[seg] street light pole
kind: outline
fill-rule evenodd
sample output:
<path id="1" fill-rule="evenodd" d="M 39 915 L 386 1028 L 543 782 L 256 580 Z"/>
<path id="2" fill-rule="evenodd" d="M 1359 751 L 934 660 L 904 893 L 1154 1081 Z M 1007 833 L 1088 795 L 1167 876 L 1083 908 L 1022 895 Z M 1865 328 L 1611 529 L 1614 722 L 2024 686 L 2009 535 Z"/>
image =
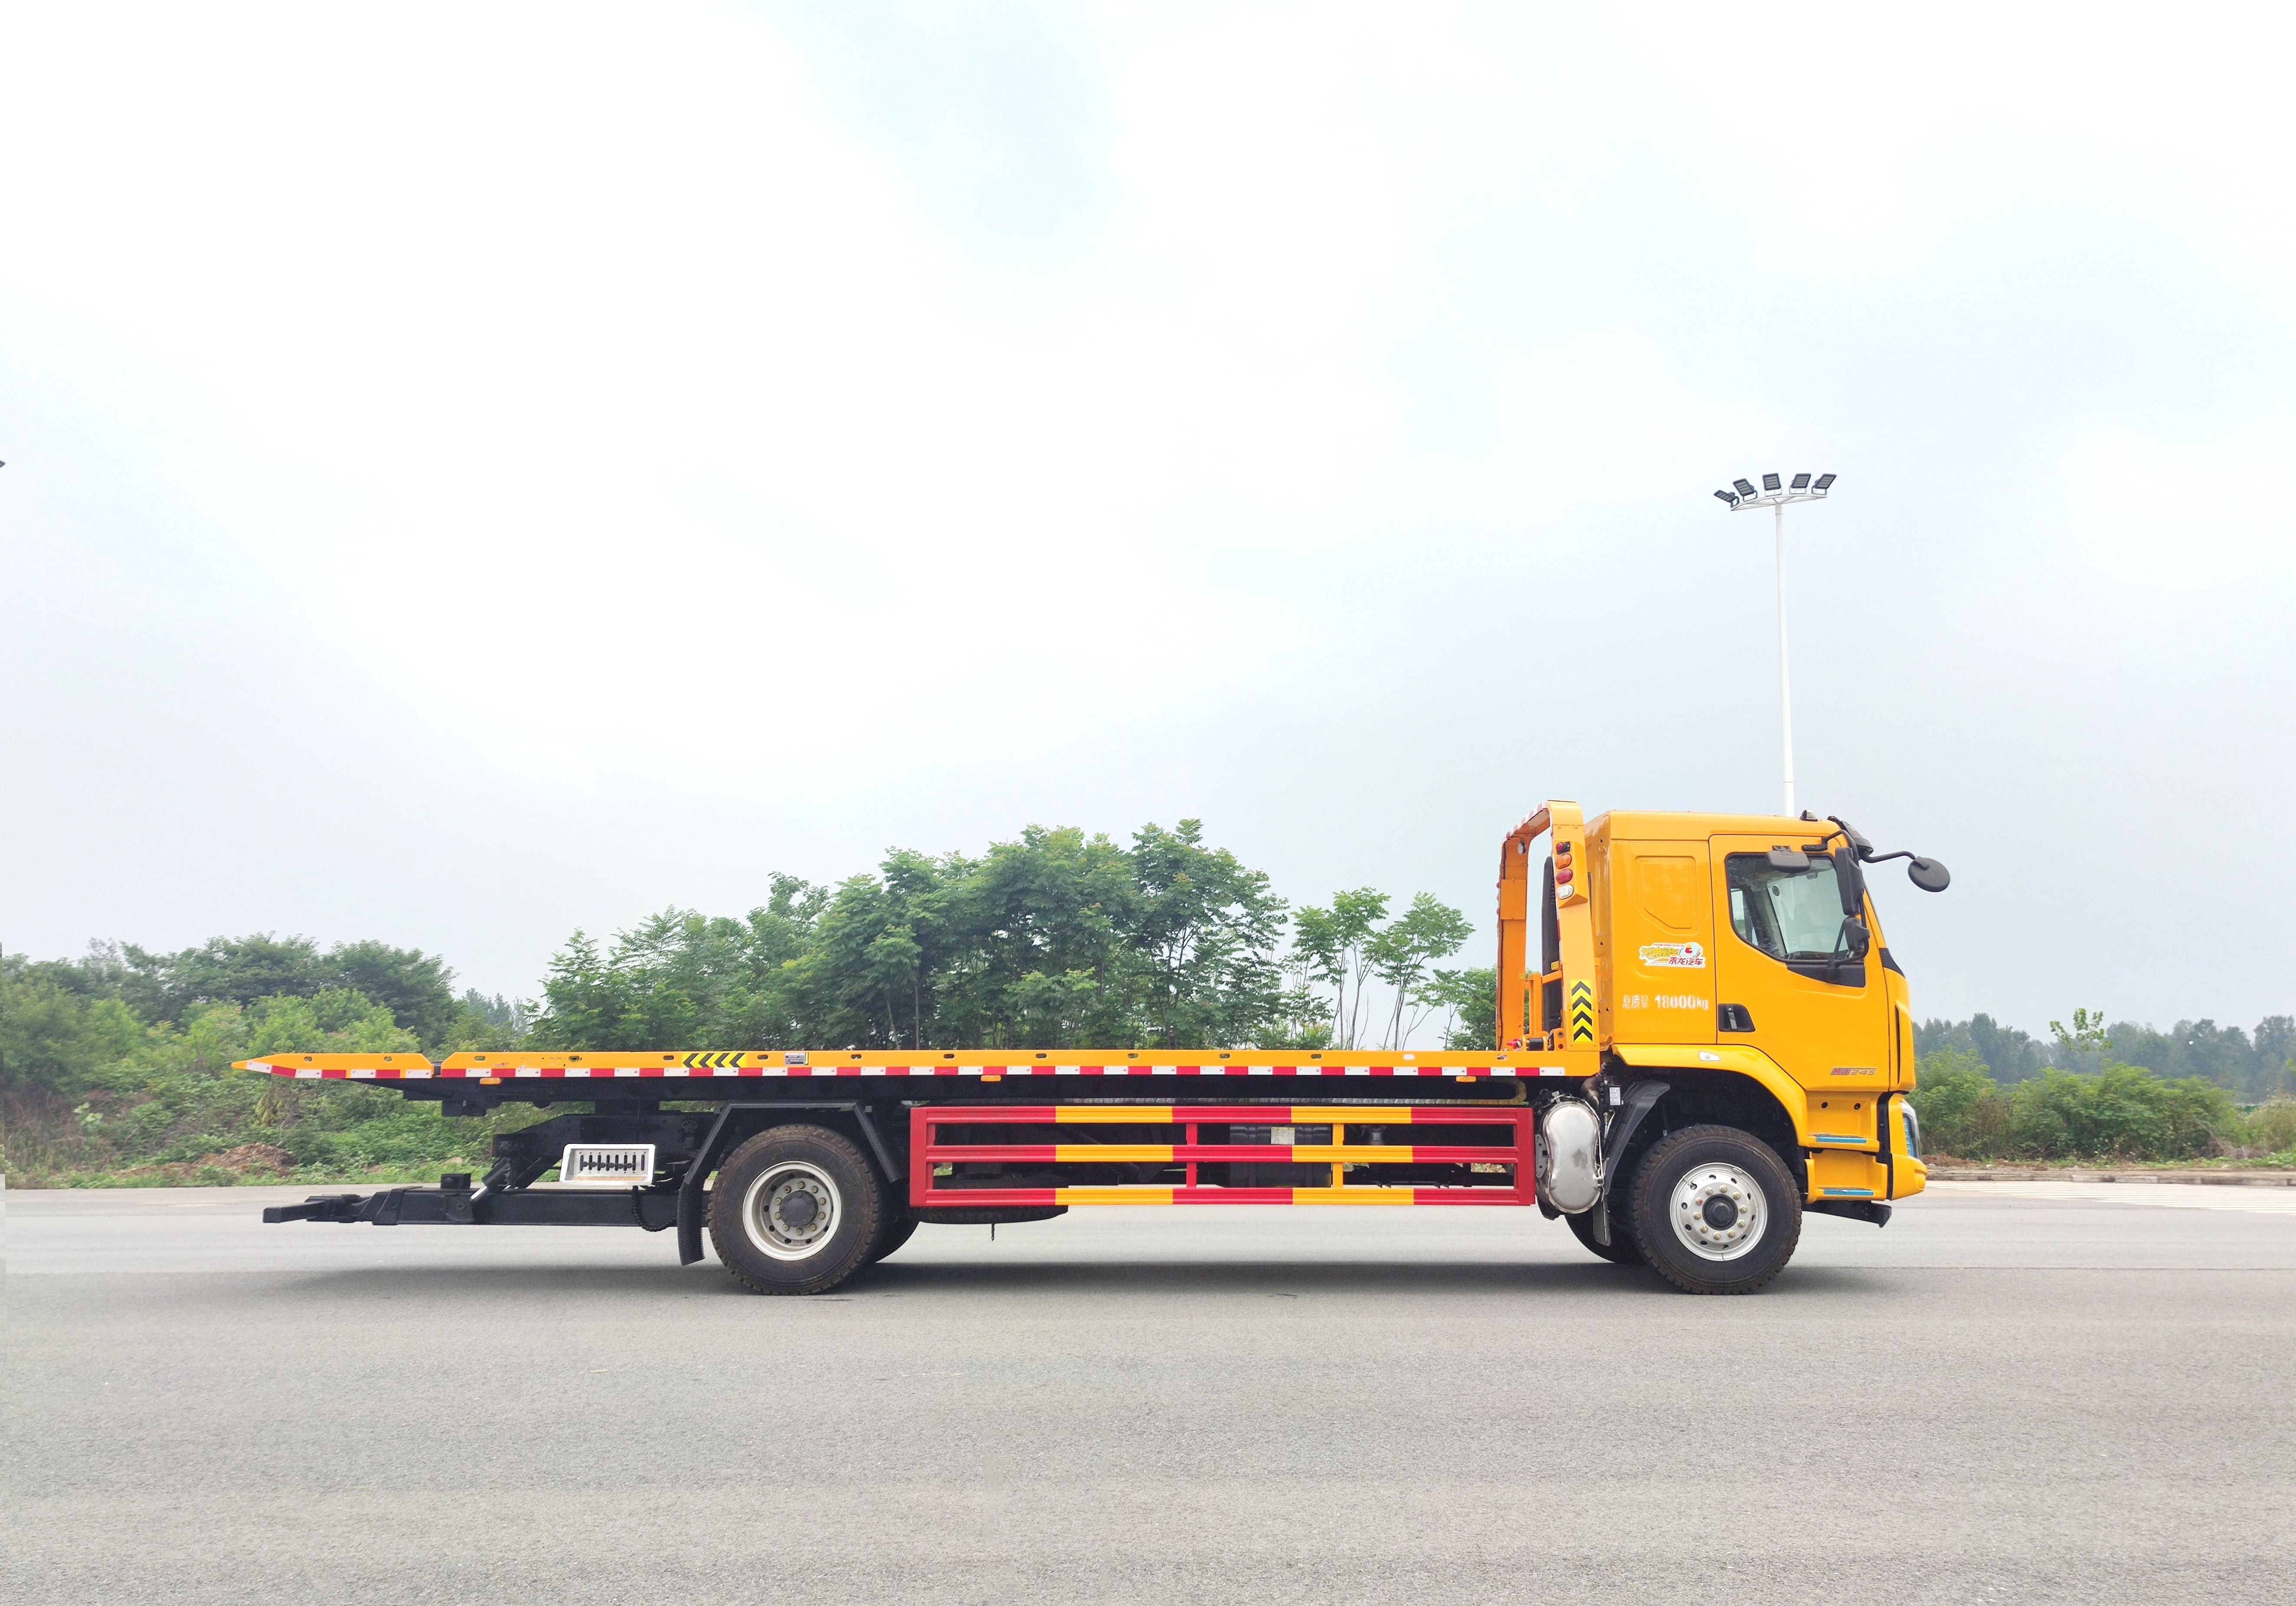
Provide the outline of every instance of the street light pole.
<path id="1" fill-rule="evenodd" d="M 1783 813 L 1790 817 L 1796 815 L 1789 651 L 1784 540 L 1784 512 L 1788 503 L 1824 499 L 1838 476 L 1830 472 L 1815 478 L 1804 471 L 1794 476 L 1791 485 L 1784 485 L 1778 473 L 1763 474 L 1760 491 L 1744 478 L 1734 481 L 1734 489 L 1718 490 L 1713 494 L 1734 512 L 1767 505 L 1774 512 L 1781 709 Z"/>
<path id="2" fill-rule="evenodd" d="M 1784 577 L 1784 504 L 1774 506 L 1775 521 L 1783 758 L 1783 811 L 1789 818 L 1796 815 L 1786 597 Z"/>

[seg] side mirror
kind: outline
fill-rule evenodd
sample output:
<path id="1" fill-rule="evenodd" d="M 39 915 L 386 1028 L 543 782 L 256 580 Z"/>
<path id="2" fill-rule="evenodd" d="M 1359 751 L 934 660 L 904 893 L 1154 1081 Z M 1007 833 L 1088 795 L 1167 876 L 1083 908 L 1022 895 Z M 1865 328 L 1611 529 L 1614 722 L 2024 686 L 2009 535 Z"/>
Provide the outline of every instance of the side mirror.
<path id="1" fill-rule="evenodd" d="M 1842 915 L 1854 921 L 1861 919 L 1864 910 L 1865 885 L 1862 870 L 1853 849 L 1843 849 L 1832 856 L 1835 867 Z"/>
<path id="2" fill-rule="evenodd" d="M 1872 939 L 1870 930 L 1860 919 L 1848 918 L 1842 922 L 1841 935 L 1853 959 L 1863 960 L 1870 950 Z"/>
<path id="3" fill-rule="evenodd" d="M 1916 888 L 1928 892 L 1941 892 L 1950 885 L 1950 873 L 1945 865 L 1932 859 L 1916 856 L 1910 861 L 1908 867 L 1908 878 Z"/>

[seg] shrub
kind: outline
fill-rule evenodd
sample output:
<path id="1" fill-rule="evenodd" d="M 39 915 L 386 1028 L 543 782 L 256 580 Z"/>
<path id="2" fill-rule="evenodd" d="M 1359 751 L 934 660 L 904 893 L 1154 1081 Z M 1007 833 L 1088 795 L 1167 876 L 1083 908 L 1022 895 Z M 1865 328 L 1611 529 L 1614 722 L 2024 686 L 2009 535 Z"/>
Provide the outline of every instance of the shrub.
<path id="1" fill-rule="evenodd" d="M 2097 1073 L 2081 1074 L 2054 1069 L 2005 1089 L 1995 1083 L 1985 1062 L 1967 1052 L 1941 1048 L 1920 1058 L 1915 1089 L 1909 1096 L 1922 1123 L 1924 1147 L 1931 1155 L 1976 1160 L 2004 1159 L 2172 1160 L 2200 1157 L 2239 1143 L 2276 1151 L 2296 1145 L 2296 1101 L 2276 1101 L 2244 1118 L 2223 1088 L 2201 1077 L 2162 1077 L 2141 1067 L 2109 1062 Z"/>
<path id="2" fill-rule="evenodd" d="M 2018 1085 L 2011 1093 L 2011 1138 L 2017 1152 L 2042 1159 L 2113 1158 L 2161 1159 L 2190 1159 L 2210 1151 L 2223 1138 L 2241 1134 L 2243 1120 L 2224 1088 L 2198 1077 L 2162 1078 L 2140 1067 L 2108 1062 L 2102 1071 L 2090 1076 L 2050 1069 L 2040 1077 Z"/>
<path id="3" fill-rule="evenodd" d="M 2283 1096 L 2274 1098 L 2250 1112 L 2247 1122 L 2248 1135 L 2251 1146 L 2275 1155 L 2296 1151 L 2296 1100 Z"/>
<path id="4" fill-rule="evenodd" d="M 1943 1049 L 1923 1055 L 1918 1062 L 1915 1090 L 1909 1096 L 1921 1124 L 1923 1148 L 1931 1153 L 1974 1159 L 1997 1159 L 2010 1151 L 2010 1098 L 1994 1083 L 1985 1062 L 1968 1052 Z"/>

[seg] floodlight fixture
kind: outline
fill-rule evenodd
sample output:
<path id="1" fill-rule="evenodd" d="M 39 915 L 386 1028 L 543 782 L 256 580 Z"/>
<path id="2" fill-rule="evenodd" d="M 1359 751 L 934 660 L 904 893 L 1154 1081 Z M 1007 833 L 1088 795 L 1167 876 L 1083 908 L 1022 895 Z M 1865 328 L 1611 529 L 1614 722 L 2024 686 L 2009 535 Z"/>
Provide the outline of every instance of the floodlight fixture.
<path id="1" fill-rule="evenodd" d="M 1767 492 L 1775 492 L 1781 489 L 1781 477 L 1776 473 L 1765 473 L 1762 477 L 1763 489 Z"/>
<path id="2" fill-rule="evenodd" d="M 1755 488 L 1751 481 L 1742 478 L 1733 481 L 1733 485 L 1742 498 L 1750 498 L 1758 495 Z"/>
<path id="3" fill-rule="evenodd" d="M 1715 496 L 1734 508 L 1740 503 L 1740 497 L 1729 490 L 1718 489 L 1713 493 Z"/>
<path id="4" fill-rule="evenodd" d="M 1825 493 L 1836 480 L 1837 475 L 1832 471 L 1817 477 L 1813 488 L 1820 494 Z"/>
<path id="5" fill-rule="evenodd" d="M 1797 473 L 1791 482 L 1789 488 L 1798 491 L 1807 489 L 1810 484 L 1812 476 L 1806 471 Z"/>

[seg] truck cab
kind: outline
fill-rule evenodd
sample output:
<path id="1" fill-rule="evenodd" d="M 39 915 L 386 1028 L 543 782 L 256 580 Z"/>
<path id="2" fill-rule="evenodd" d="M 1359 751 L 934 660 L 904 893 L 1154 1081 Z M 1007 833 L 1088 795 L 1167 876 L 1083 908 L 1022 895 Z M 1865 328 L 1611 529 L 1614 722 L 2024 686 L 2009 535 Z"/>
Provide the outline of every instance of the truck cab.
<path id="1" fill-rule="evenodd" d="M 1612 811 L 1583 822 L 1575 805 L 1554 801 L 1511 838 L 1501 881 L 1501 1036 L 1566 1055 L 1572 1074 L 1587 1076 L 1605 1114 L 1603 1192 L 1586 1233 L 1607 1241 L 1606 1217 L 1640 1158 L 1670 1132 L 1704 1124 L 1754 1134 L 1777 1153 L 1809 1210 L 1884 1222 L 1890 1202 L 1923 1190 L 1917 1127 L 1903 1095 L 1914 1086 L 1913 1023 L 1906 975 L 1889 948 L 1865 873 L 1877 856 L 1860 835 L 1841 822 L 1778 816 Z M 1943 869 L 1916 858 L 1915 884 L 1942 886 Z M 1532 899 L 1538 902 L 1538 947 L 1529 940 Z M 1638 1119 L 1616 1116 L 1638 1097 L 1646 1107 Z M 1524 979 L 1510 990 L 1511 962 Z"/>
<path id="2" fill-rule="evenodd" d="M 1926 1179 L 1900 1096 L 1914 1086 L 1913 1026 L 1906 978 L 1888 948 L 1851 832 L 1835 823 L 1775 817 L 1611 812 L 1587 827 L 1595 896 L 1590 908 L 1600 1040 L 1627 1066 L 1720 1067 L 1770 1093 L 1792 1121 L 1808 1178 L 1808 1200 L 1887 1200 L 1920 1192 Z"/>

